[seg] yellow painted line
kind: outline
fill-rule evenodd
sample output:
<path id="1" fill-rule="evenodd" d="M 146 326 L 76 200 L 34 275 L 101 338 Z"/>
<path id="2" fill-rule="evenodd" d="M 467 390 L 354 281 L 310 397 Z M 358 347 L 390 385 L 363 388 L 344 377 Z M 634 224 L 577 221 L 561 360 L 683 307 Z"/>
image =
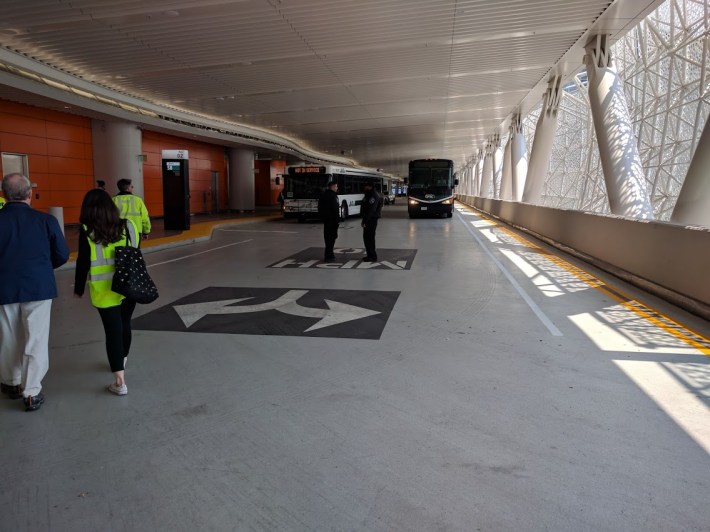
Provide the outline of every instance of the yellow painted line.
<path id="1" fill-rule="evenodd" d="M 566 261 L 557 255 L 552 254 L 535 243 L 520 235 L 479 211 L 475 211 L 478 215 L 516 240 L 533 251 L 543 256 L 552 262 L 575 276 L 593 288 L 621 304 L 629 310 L 706 355 L 710 356 L 710 339 L 701 334 L 675 321 L 658 310 L 644 304 L 615 288 L 609 286 L 589 272 Z"/>
<path id="2" fill-rule="evenodd" d="M 213 230 L 219 227 L 229 225 L 259 221 L 263 221 L 281 218 L 281 214 L 245 217 L 230 219 L 222 219 L 209 221 L 191 225 L 191 228 L 176 235 L 156 238 L 149 238 L 143 241 L 142 246 L 143 249 L 176 242 L 187 241 L 212 235 Z M 70 253 L 69 261 L 75 261 L 79 252 Z"/>

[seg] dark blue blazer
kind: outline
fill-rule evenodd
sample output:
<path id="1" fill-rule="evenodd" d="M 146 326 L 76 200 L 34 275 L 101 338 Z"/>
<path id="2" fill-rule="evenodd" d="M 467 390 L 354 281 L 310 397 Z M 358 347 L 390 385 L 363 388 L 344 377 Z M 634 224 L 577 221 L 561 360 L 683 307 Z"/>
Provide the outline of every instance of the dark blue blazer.
<path id="1" fill-rule="evenodd" d="M 50 299 L 57 297 L 57 288 L 53 270 L 68 261 L 69 250 L 57 220 L 50 215 L 33 209 L 24 202 L 8 202 L 0 211 L 0 305 Z"/>

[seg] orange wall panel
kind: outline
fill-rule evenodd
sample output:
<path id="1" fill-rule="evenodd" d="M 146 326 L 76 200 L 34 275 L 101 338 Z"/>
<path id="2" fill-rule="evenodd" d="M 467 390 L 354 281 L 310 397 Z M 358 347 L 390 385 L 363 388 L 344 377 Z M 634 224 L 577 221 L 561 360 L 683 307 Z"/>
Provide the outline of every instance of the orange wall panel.
<path id="1" fill-rule="evenodd" d="M 46 138 L 46 124 L 45 120 L 31 117 L 27 117 L 10 114 L 8 114 L 3 117 L 0 127 L 2 131 L 18 135 L 25 135 Z"/>
<path id="2" fill-rule="evenodd" d="M 29 172 L 33 179 L 34 179 L 36 173 L 47 173 L 48 169 L 48 161 L 46 155 L 35 155 L 30 157 Z M 0 147 L 2 144 L 0 141 Z"/>
<path id="3" fill-rule="evenodd" d="M 3 132 L 0 135 L 0 144 L 2 151 L 6 152 L 28 154 L 47 154 L 47 139 L 43 137 L 34 137 L 22 134 L 18 134 Z"/>
<path id="4" fill-rule="evenodd" d="M 56 206 L 64 208 L 64 223 L 78 223 L 79 207 L 86 191 L 94 185 L 93 173 L 91 119 L 11 102 L 0 100 L 0 151 L 24 154 L 28 155 L 28 171 L 30 180 L 37 186 L 33 188 L 33 207 L 43 210 Z"/>
<path id="5" fill-rule="evenodd" d="M 48 158 L 48 171 L 53 174 L 68 175 L 82 175 L 86 170 L 83 160 L 79 159 L 74 159 L 63 157 L 58 157 L 50 155 Z"/>
<path id="6" fill-rule="evenodd" d="M 21 104 L 0 99 L 0 151 L 24 154 L 28 154 L 29 178 L 37 185 L 33 192 L 33 207 L 45 210 L 52 206 L 63 206 L 65 223 L 78 223 L 79 207 L 86 191 L 94 186 L 93 155 L 91 119 Z M 159 133 L 143 131 L 142 153 L 147 157 L 143 164 L 145 202 L 152 217 L 163 215 L 161 151 L 167 149 L 184 149 L 189 151 L 191 206 L 192 213 L 212 210 L 212 195 L 218 193 L 218 210 L 226 210 L 228 203 L 228 166 L 224 147 L 190 140 Z M 213 190 L 212 172 L 218 172 L 218 191 Z"/>
<path id="7" fill-rule="evenodd" d="M 283 187 L 283 181 L 282 176 L 285 170 L 286 165 L 285 161 L 275 160 L 271 161 L 267 160 L 255 161 L 255 166 L 259 171 L 255 174 L 256 204 L 263 206 L 271 206 L 279 204 L 279 195 Z M 280 178 L 280 184 L 276 185 L 276 179 L 278 175 Z"/>
<path id="8" fill-rule="evenodd" d="M 0 114 L 5 115 L 9 114 L 42 119 L 46 118 L 47 111 L 40 108 L 27 105 L 16 104 L 16 103 L 6 100 L 0 100 Z"/>
<path id="9" fill-rule="evenodd" d="M 47 139 L 47 153 L 54 156 L 77 159 L 83 159 L 85 156 L 84 144 L 79 142 L 65 141 L 66 140 Z"/>
<path id="10" fill-rule="evenodd" d="M 49 139 L 58 139 L 83 143 L 87 142 L 86 135 L 86 129 L 78 125 L 74 125 L 63 123 L 47 122 L 46 127 L 46 137 Z M 88 142 L 91 142 L 91 137 L 89 137 Z"/>
<path id="11" fill-rule="evenodd" d="M 219 209 L 223 211 L 227 207 L 226 184 L 227 165 L 224 154 L 224 147 L 203 143 L 150 131 L 143 131 L 143 138 L 142 151 L 147 157 L 143 164 L 145 199 L 146 205 L 151 215 L 162 215 L 163 211 L 162 196 L 162 181 L 161 154 L 162 150 L 189 150 L 189 170 L 190 208 L 191 213 L 207 212 L 211 209 L 212 179 L 212 171 L 218 172 L 220 181 L 219 185 L 220 193 Z"/>
<path id="12" fill-rule="evenodd" d="M 286 161 L 272 161 L 271 166 L 270 184 L 271 188 L 271 205 L 280 204 L 279 197 L 284 187 L 283 178 L 286 167 Z M 276 178 L 279 177 L 279 184 L 276 184 Z"/>

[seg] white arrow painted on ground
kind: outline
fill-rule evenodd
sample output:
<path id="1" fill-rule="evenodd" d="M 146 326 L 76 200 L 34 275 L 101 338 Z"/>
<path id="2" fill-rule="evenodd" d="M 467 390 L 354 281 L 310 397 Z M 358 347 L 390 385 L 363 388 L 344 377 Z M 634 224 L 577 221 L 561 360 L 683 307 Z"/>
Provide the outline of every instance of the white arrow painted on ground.
<path id="1" fill-rule="evenodd" d="M 297 300 L 308 292 L 307 290 L 290 290 L 274 301 L 252 305 L 232 305 L 253 298 L 250 297 L 173 306 L 187 328 L 209 314 L 233 314 L 258 312 L 268 310 L 276 310 L 287 314 L 312 318 L 321 318 L 318 322 L 306 330 L 306 332 L 378 314 L 381 312 L 330 300 L 324 300 L 329 308 L 323 309 L 304 307 L 298 304 Z"/>
<path id="2" fill-rule="evenodd" d="M 288 314 L 313 318 L 321 318 L 321 320 L 304 331 L 307 332 L 326 327 L 379 314 L 380 312 L 365 308 L 325 299 L 329 309 L 320 309 L 300 306 L 295 301 L 276 309 L 281 312 Z"/>

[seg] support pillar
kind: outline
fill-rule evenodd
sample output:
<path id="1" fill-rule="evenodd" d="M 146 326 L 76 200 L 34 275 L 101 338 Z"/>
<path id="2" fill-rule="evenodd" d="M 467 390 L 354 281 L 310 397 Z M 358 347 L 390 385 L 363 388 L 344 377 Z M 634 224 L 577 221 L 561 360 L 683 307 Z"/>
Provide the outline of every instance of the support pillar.
<path id="1" fill-rule="evenodd" d="M 512 149 L 512 135 L 509 135 L 508 141 L 506 143 L 504 151 L 500 193 L 500 199 L 506 201 L 512 200 L 512 167 L 511 169 L 512 159 L 511 155 Z"/>
<path id="2" fill-rule="evenodd" d="M 134 123 L 106 121 L 95 119 L 92 122 L 92 143 L 94 174 L 95 180 L 102 180 L 106 182 L 106 191 L 112 196 L 118 194 L 117 181 L 124 178 L 132 180 L 134 194 L 144 199 L 144 185 L 142 151 L 142 130 Z"/>
<path id="3" fill-rule="evenodd" d="M 511 126 L 511 131 L 512 143 L 511 147 L 512 199 L 513 200 L 521 203 L 528 172 L 528 160 L 526 140 L 523 132 L 521 115 L 518 112 L 514 117 Z"/>
<path id="4" fill-rule="evenodd" d="M 611 54 L 606 35 L 598 35 L 586 47 L 587 54 L 584 59 L 587 69 L 589 84 L 589 98 L 610 207 L 613 214 L 641 219 L 654 219 L 653 210 L 648 194 L 645 176 L 638 152 L 637 141 L 633 131 L 621 80 L 612 63 Z"/>
<path id="5" fill-rule="evenodd" d="M 254 151 L 246 149 L 230 148 L 228 157 L 229 161 L 229 209 L 239 211 L 255 211 L 255 186 L 254 163 Z"/>
<path id="6" fill-rule="evenodd" d="M 548 171 L 556 127 L 561 95 L 561 76 L 555 75 L 549 82 L 543 100 L 542 109 L 536 127 L 527 175 L 524 186 L 522 201 L 533 204 L 540 204 Z"/>
<path id="7" fill-rule="evenodd" d="M 477 159 L 475 169 L 475 179 L 474 196 L 481 196 L 481 182 L 483 171 L 484 157 L 484 153 L 482 149 L 479 149 L 477 153 Z"/>
<path id="8" fill-rule="evenodd" d="M 710 180 L 708 176 L 710 169 L 710 120 L 707 120 L 699 140 L 671 216 L 670 221 L 674 223 L 686 225 L 695 225 L 710 227 Z"/>
<path id="9" fill-rule="evenodd" d="M 483 197 L 492 197 L 493 177 L 493 146 L 490 140 L 489 140 L 486 145 L 482 169 L 480 196 Z"/>
<path id="10" fill-rule="evenodd" d="M 492 188 L 492 196 L 495 200 L 500 198 L 500 193 L 503 159 L 503 150 L 501 146 L 500 135 L 496 134 L 493 140 L 493 148 L 492 159 L 493 165 Z"/>
<path id="11" fill-rule="evenodd" d="M 459 193 L 462 195 L 467 195 L 468 191 L 469 181 L 468 183 L 469 171 L 469 167 L 465 166 L 461 172 L 460 182 L 459 189 Z"/>

